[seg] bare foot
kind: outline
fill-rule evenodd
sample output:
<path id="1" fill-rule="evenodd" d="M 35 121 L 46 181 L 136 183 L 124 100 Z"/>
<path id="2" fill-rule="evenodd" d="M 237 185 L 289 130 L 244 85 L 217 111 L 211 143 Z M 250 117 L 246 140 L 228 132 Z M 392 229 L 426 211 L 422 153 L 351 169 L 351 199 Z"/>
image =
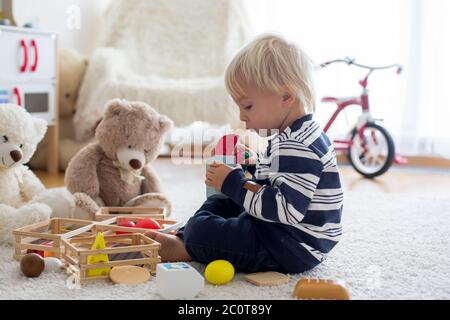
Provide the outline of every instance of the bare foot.
<path id="1" fill-rule="evenodd" d="M 161 244 L 161 247 L 159 253 L 161 257 L 162 262 L 173 262 L 186 261 L 184 262 L 192 261 L 192 259 L 187 252 L 185 248 L 184 242 L 178 237 L 174 235 L 168 234 L 164 234 L 159 232 L 153 231 L 149 231 L 144 234 Z"/>

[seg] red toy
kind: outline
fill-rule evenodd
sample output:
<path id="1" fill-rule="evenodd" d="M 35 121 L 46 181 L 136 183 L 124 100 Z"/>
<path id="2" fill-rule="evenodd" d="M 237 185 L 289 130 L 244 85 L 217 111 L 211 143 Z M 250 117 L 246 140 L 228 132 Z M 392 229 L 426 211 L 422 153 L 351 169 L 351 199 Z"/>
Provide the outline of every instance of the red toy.
<path id="1" fill-rule="evenodd" d="M 133 221 L 129 220 L 125 220 L 118 224 L 118 225 L 122 227 L 135 227 L 136 224 Z M 117 231 L 116 234 L 127 234 L 130 232 Z"/>
<path id="2" fill-rule="evenodd" d="M 136 223 L 135 227 L 137 228 L 152 229 L 161 229 L 161 226 L 155 219 L 151 218 L 147 218 L 149 219 L 141 220 Z"/>
<path id="3" fill-rule="evenodd" d="M 215 148 L 215 156 L 234 156 L 235 154 L 235 148 L 239 138 L 239 136 L 235 134 L 230 134 L 222 137 L 218 142 Z"/>
<path id="4" fill-rule="evenodd" d="M 249 152 L 246 151 L 244 147 L 239 148 L 238 141 L 240 137 L 236 134 L 229 134 L 224 136 L 220 139 L 216 145 L 214 153 L 214 159 L 224 163 L 232 165 L 239 164 L 244 164 L 245 162 L 250 156 Z"/>
<path id="5" fill-rule="evenodd" d="M 51 252 L 42 250 L 36 250 L 28 249 L 26 253 L 28 254 L 31 253 L 35 253 L 39 255 L 43 258 L 48 257 L 52 257 L 55 255 Z M 52 247 L 54 243 L 53 241 L 46 241 L 39 244 L 42 245 Z"/>

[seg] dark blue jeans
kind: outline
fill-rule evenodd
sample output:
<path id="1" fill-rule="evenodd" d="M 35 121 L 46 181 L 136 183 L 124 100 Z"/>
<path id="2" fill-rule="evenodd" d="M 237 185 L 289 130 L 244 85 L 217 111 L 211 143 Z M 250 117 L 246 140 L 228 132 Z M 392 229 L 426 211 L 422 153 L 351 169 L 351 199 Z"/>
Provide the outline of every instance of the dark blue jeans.
<path id="1" fill-rule="evenodd" d="M 252 219 L 256 219 L 245 212 L 243 208 L 238 205 L 228 198 L 225 199 L 217 196 L 210 196 L 201 207 L 188 221 L 184 228 L 180 229 L 177 234 L 184 241 L 186 249 L 192 259 L 201 263 L 206 264 L 212 261 L 221 259 L 229 261 L 237 271 L 244 272 L 275 271 L 281 271 L 278 263 L 274 260 L 269 252 L 262 246 L 253 229 Z"/>

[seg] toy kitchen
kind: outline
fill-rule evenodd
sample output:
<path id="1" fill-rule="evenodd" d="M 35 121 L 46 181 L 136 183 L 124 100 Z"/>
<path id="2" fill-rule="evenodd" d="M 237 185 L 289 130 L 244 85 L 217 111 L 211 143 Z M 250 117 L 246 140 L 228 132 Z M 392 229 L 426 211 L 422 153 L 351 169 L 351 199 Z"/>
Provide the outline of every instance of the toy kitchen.
<path id="1" fill-rule="evenodd" d="M 0 26 L 0 104 L 5 103 L 13 103 L 23 107 L 34 116 L 45 119 L 49 124 L 53 124 L 55 120 L 55 115 L 57 61 L 57 38 L 56 34 L 30 28 L 21 28 L 10 26 Z"/>

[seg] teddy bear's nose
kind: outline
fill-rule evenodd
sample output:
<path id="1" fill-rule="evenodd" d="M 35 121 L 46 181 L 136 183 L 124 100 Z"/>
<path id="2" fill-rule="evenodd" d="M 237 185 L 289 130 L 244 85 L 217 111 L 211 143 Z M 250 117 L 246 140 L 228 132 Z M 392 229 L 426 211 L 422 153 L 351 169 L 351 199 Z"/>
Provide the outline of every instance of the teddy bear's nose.
<path id="1" fill-rule="evenodd" d="M 11 151 L 10 154 L 11 158 L 16 162 L 18 162 L 22 159 L 22 155 L 19 151 L 15 150 L 13 151 Z"/>
<path id="2" fill-rule="evenodd" d="M 140 161 L 136 159 L 133 159 L 129 161 L 130 166 L 135 170 L 140 169 L 142 165 Z"/>

